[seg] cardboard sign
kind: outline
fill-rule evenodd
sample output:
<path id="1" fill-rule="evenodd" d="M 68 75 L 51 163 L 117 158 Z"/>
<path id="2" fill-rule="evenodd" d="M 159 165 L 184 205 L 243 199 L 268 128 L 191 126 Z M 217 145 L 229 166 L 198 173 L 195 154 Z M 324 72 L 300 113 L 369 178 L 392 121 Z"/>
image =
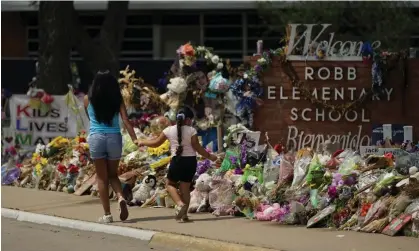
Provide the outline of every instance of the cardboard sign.
<path id="1" fill-rule="evenodd" d="M 376 146 L 360 146 L 360 155 L 363 157 L 367 155 L 377 155 L 378 153 L 378 147 Z"/>
<path id="2" fill-rule="evenodd" d="M 311 218 L 309 220 L 307 224 L 307 228 L 313 227 L 313 226 L 333 213 L 336 209 L 336 205 L 331 205 L 325 208 L 321 211 Z"/>
<path id="3" fill-rule="evenodd" d="M 397 234 L 407 223 L 409 223 L 412 218 L 412 215 L 408 214 L 401 214 L 396 218 L 389 224 L 385 227 L 382 233 L 386 235 L 393 236 Z"/>
<path id="4" fill-rule="evenodd" d="M 394 156 L 397 157 L 405 154 L 405 151 L 403 149 L 397 148 L 378 148 L 378 150 L 377 154 L 380 155 L 384 155 L 388 153 L 390 153 Z"/>
<path id="5" fill-rule="evenodd" d="M 85 112 L 83 103 L 79 100 L 72 94 L 59 96 L 53 95 L 54 100 L 47 109 L 43 110 L 35 108 L 34 101 L 26 95 L 15 95 L 11 97 L 10 104 L 10 119 L 11 123 L 10 128 L 15 142 L 23 148 L 32 149 L 39 143 L 44 144 L 48 143 L 57 136 L 70 137 L 76 137 L 80 130 L 89 130 L 89 121 Z M 70 97 L 74 97 L 72 105 L 67 105 L 67 102 Z"/>
<path id="6" fill-rule="evenodd" d="M 96 181 L 96 174 L 94 174 L 77 189 L 73 194 L 79 196 L 81 196 L 82 195 L 94 185 Z"/>

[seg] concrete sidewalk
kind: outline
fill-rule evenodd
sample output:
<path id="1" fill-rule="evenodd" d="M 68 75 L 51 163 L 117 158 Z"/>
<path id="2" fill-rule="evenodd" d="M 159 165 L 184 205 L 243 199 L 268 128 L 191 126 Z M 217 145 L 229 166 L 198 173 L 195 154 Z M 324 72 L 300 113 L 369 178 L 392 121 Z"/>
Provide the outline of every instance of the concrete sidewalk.
<path id="1" fill-rule="evenodd" d="M 181 224 L 174 220 L 173 211 L 168 209 L 144 209 L 135 207 L 130 209 L 130 216 L 129 221 L 113 223 L 116 225 L 162 232 L 179 234 L 216 240 L 288 251 L 302 251 L 306 250 L 317 251 L 394 251 L 398 250 L 409 251 L 416 251 L 419 246 L 419 239 L 404 237 L 390 237 L 379 234 L 368 234 L 352 232 L 341 232 L 325 229 L 308 229 L 304 227 L 284 226 L 269 222 L 250 221 L 242 218 L 226 217 L 217 218 L 209 214 L 192 214 L 193 223 Z M 99 199 L 88 196 L 75 196 L 62 193 L 12 187 L 2 187 L 2 207 L 35 213 L 93 222 L 102 214 L 102 210 Z M 112 208 L 114 215 L 114 219 L 117 219 L 117 205 L 113 203 Z"/>

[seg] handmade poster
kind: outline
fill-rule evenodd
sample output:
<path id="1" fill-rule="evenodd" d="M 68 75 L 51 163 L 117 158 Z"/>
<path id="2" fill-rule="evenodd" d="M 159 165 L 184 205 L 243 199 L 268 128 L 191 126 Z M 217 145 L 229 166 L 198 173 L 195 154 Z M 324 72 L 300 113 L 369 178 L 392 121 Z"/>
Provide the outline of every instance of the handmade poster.
<path id="1" fill-rule="evenodd" d="M 239 133 L 237 136 L 236 143 L 240 144 L 242 142 L 245 140 L 246 142 L 247 149 L 252 149 L 257 148 L 259 143 L 261 132 L 259 131 L 250 131 L 243 133 Z"/>
<path id="2" fill-rule="evenodd" d="M 393 236 L 397 234 L 407 223 L 409 223 L 412 218 L 412 215 L 410 214 L 401 214 L 396 218 L 388 225 L 385 227 L 382 233 L 386 235 Z"/>
<path id="3" fill-rule="evenodd" d="M 54 100 L 49 107 L 44 109 L 34 108 L 33 101 L 27 95 L 15 95 L 11 97 L 10 106 L 11 121 L 10 130 L 16 144 L 18 144 L 23 148 L 33 149 L 37 144 L 47 144 L 53 139 L 58 136 L 69 137 L 76 137 L 81 130 L 87 131 L 89 127 L 89 121 L 85 112 L 83 104 L 72 93 L 61 96 L 53 96 Z"/>
<path id="4" fill-rule="evenodd" d="M 321 221 L 333 213 L 336 209 L 336 205 L 331 205 L 325 208 L 321 211 L 311 218 L 309 220 L 307 224 L 307 228 L 313 227 L 314 226 Z"/>

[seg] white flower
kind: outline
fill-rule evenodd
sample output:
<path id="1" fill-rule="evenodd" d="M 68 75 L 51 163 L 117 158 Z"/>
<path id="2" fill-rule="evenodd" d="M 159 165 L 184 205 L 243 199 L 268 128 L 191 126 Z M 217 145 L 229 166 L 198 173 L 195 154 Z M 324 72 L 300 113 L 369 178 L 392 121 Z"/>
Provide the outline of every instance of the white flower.
<path id="1" fill-rule="evenodd" d="M 209 52 L 207 52 L 205 56 L 205 59 L 209 60 L 207 59 L 212 59 L 213 55 Z"/>
<path id="2" fill-rule="evenodd" d="M 217 69 L 221 70 L 224 66 L 223 63 L 219 62 L 217 65 Z"/>
<path id="3" fill-rule="evenodd" d="M 244 79 L 247 79 L 248 78 L 248 74 L 246 72 L 243 76 Z"/>
<path id="4" fill-rule="evenodd" d="M 263 58 L 260 58 L 256 61 L 260 64 L 262 64 L 266 63 L 266 59 L 262 57 Z"/>
<path id="5" fill-rule="evenodd" d="M 227 144 L 225 142 L 223 145 L 224 148 L 227 148 Z"/>
<path id="6" fill-rule="evenodd" d="M 211 57 L 211 60 L 213 64 L 218 64 L 220 60 L 218 56 L 216 55 L 215 55 Z"/>
<path id="7" fill-rule="evenodd" d="M 186 90 L 187 86 L 187 84 L 184 78 L 179 77 L 175 77 L 170 79 L 170 84 L 168 84 L 167 88 L 171 91 L 178 94 L 182 93 Z"/>
<path id="8" fill-rule="evenodd" d="M 39 143 L 40 144 L 37 144 L 35 152 L 38 154 L 42 153 L 45 149 L 46 148 L 45 145 L 43 145 Z"/>
<path id="9" fill-rule="evenodd" d="M 203 52 L 206 51 L 206 48 L 203 46 L 199 46 L 195 49 L 199 52 Z"/>
<path id="10" fill-rule="evenodd" d="M 229 138 L 226 136 L 224 136 L 223 139 L 225 141 Z"/>
<path id="11" fill-rule="evenodd" d="M 180 59 L 179 62 L 180 68 L 183 68 L 184 64 L 184 60 L 182 59 Z"/>

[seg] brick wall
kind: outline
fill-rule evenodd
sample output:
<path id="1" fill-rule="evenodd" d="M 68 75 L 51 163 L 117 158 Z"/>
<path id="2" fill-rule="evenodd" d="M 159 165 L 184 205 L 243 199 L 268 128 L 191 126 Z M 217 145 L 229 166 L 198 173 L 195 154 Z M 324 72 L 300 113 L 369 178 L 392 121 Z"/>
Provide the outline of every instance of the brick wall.
<path id="1" fill-rule="evenodd" d="M 299 132 L 304 131 L 301 142 L 297 139 L 298 146 L 309 145 L 316 147 L 319 138 L 313 136 L 303 136 L 309 134 L 317 134 L 328 135 L 348 135 L 346 139 L 342 137 L 334 137 L 347 146 L 359 144 L 364 135 L 371 136 L 373 124 L 406 124 L 414 126 L 414 139 L 419 140 L 419 59 L 409 59 L 407 69 L 407 88 L 401 71 L 397 69 L 391 71 L 386 79 L 386 88 L 393 88 L 389 101 L 385 100 L 366 100 L 362 107 L 356 110 L 360 116 L 362 109 L 364 109 L 365 117 L 370 122 L 364 122 L 360 119 L 350 123 L 344 119 L 334 122 L 326 118 L 329 111 L 325 111 L 325 121 L 315 121 L 315 115 L 307 116 L 313 121 L 305 121 L 301 119 L 294 121 L 290 118 L 292 108 L 302 109 L 307 108 L 317 109 L 309 100 L 292 100 L 292 85 L 290 80 L 283 70 L 280 64 L 274 60 L 272 69 L 264 74 L 265 96 L 265 104 L 256 111 L 255 124 L 256 129 L 264 132 L 268 131 L 272 142 L 282 141 L 283 145 L 287 143 L 288 135 L 290 126 L 295 126 Z M 324 66 L 331 70 L 335 67 L 342 67 L 345 73 L 347 67 L 355 67 L 357 74 L 356 79 L 351 81 L 345 80 L 310 80 L 303 82 L 311 88 L 331 87 L 331 89 L 345 87 L 345 102 L 351 100 L 347 87 L 356 87 L 355 98 L 361 93 L 362 88 L 370 88 L 372 79 L 371 74 L 371 66 L 358 62 L 293 62 L 292 64 L 300 79 L 304 80 L 305 67 L 308 66 L 317 69 Z M 276 86 L 274 101 L 267 98 L 268 86 Z M 283 90 L 283 96 L 288 96 L 288 100 L 280 99 L 280 90 L 281 86 Z M 250 62 L 254 64 L 258 57 L 250 57 Z M 362 126 L 361 135 L 356 137 L 360 126 Z M 361 145 L 367 145 L 366 136 Z M 354 113 L 350 113 L 348 117 L 352 118 Z M 327 102 L 339 103 L 339 101 L 329 101 Z M 322 93 L 318 91 L 319 97 Z"/>
<path id="2" fill-rule="evenodd" d="M 2 58 L 5 57 L 18 58 L 23 57 L 27 57 L 27 50 L 28 52 L 27 44 L 27 40 L 26 27 L 23 22 L 20 16 L 19 12 L 2 12 L 1 17 L 1 35 L 2 39 L 1 48 L 1 54 Z"/>

